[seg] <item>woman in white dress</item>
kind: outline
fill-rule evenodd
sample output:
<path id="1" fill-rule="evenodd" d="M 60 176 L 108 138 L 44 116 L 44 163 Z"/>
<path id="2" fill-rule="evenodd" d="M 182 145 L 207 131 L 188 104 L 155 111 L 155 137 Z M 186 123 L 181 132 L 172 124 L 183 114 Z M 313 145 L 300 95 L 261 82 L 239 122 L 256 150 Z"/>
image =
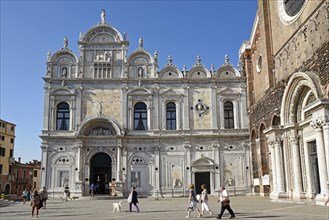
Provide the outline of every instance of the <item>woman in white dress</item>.
<path id="1" fill-rule="evenodd" d="M 209 211 L 211 216 L 213 214 L 210 208 L 209 209 L 208 200 L 208 195 L 207 191 L 206 186 L 207 185 L 203 184 L 201 186 L 202 191 L 201 194 L 201 211 L 202 215 L 204 215 L 204 211 Z"/>

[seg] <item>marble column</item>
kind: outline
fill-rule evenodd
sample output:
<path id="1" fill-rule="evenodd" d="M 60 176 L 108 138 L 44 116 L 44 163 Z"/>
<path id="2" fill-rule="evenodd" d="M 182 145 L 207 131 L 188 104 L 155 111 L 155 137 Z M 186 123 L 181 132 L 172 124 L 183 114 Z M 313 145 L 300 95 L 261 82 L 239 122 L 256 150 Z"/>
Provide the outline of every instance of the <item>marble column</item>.
<path id="1" fill-rule="evenodd" d="M 292 152 L 292 160 L 293 178 L 293 198 L 301 198 L 302 188 L 301 170 L 300 167 L 300 157 L 298 140 L 297 136 L 293 135 L 290 137 L 290 141 Z"/>
<path id="2" fill-rule="evenodd" d="M 276 138 L 274 142 L 275 153 L 275 157 L 276 175 L 276 181 L 277 185 L 276 189 L 278 193 L 284 192 L 284 183 L 283 170 L 282 155 L 282 151 L 281 138 Z"/>
<path id="3" fill-rule="evenodd" d="M 271 159 L 272 175 L 273 188 L 272 193 L 276 193 L 277 191 L 277 176 L 276 167 L 277 167 L 275 155 L 275 146 L 273 142 L 272 141 L 268 143 L 269 145 L 271 155 Z"/>
<path id="4" fill-rule="evenodd" d="M 121 175 L 122 171 L 121 172 L 122 156 L 122 145 L 118 144 L 117 147 L 117 172 L 116 181 L 120 182 L 121 181 L 122 181 Z"/>
<path id="5" fill-rule="evenodd" d="M 323 133 L 322 126 L 325 124 L 324 121 L 319 120 L 315 120 L 311 122 L 311 126 L 315 129 L 316 139 L 317 153 L 318 161 L 318 165 L 320 182 L 320 186 L 321 192 L 319 193 L 323 195 L 328 194 L 327 183 L 328 179 L 326 159 L 324 142 L 323 137 Z"/>
<path id="6" fill-rule="evenodd" d="M 328 184 L 329 182 L 329 121 L 326 121 L 324 125 L 323 126 L 323 130 L 324 144 L 326 159 L 327 170 Z"/>

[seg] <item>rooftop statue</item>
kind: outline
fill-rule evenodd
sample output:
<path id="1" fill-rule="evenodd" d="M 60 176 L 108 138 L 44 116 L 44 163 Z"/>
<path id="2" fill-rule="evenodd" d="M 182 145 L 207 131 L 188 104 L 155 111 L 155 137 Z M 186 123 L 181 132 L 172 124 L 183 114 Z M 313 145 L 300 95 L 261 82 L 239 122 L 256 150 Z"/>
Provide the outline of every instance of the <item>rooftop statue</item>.
<path id="1" fill-rule="evenodd" d="M 225 56 L 225 65 L 229 65 L 229 58 L 227 54 Z"/>
<path id="2" fill-rule="evenodd" d="M 101 14 L 101 23 L 99 24 L 106 24 L 106 13 L 104 9 L 102 9 Z"/>
<path id="3" fill-rule="evenodd" d="M 65 35 L 63 43 L 65 49 L 68 48 L 68 39 Z"/>
<path id="4" fill-rule="evenodd" d="M 140 37 L 139 42 L 139 47 L 142 48 L 143 48 L 143 39 L 144 38 Z"/>

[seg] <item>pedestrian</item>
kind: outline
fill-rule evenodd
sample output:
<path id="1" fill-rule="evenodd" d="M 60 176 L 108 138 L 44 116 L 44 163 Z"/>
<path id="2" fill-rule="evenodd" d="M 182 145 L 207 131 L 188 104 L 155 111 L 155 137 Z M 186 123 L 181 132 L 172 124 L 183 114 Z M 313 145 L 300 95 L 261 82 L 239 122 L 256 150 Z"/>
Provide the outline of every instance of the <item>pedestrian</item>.
<path id="1" fill-rule="evenodd" d="M 28 199 L 28 192 L 25 188 L 22 193 L 22 197 L 23 203 L 24 205 L 26 202 L 27 197 Z"/>
<path id="2" fill-rule="evenodd" d="M 93 182 L 90 186 L 90 196 L 94 196 L 95 186 Z"/>
<path id="3" fill-rule="evenodd" d="M 43 186 L 43 189 L 40 193 L 41 199 L 43 203 L 43 209 L 46 209 L 46 202 L 48 198 L 48 193 L 45 186 L 44 188 Z"/>
<path id="4" fill-rule="evenodd" d="M 70 200 L 70 192 L 69 187 L 67 184 L 64 188 L 64 196 L 63 200 L 68 201 L 69 198 Z"/>
<path id="5" fill-rule="evenodd" d="M 134 185 L 131 189 L 132 198 L 130 203 L 129 204 L 129 212 L 132 212 L 132 205 L 133 203 L 138 213 L 140 212 L 140 210 L 137 204 L 138 202 L 139 204 L 138 199 L 138 195 L 136 191 L 136 187 Z"/>
<path id="6" fill-rule="evenodd" d="M 221 210 L 217 217 L 217 219 L 221 219 L 224 212 L 227 209 L 231 216 L 228 218 L 232 219 L 235 218 L 235 215 L 233 211 L 230 206 L 230 203 L 229 196 L 224 186 L 223 186 L 219 189 L 220 193 L 220 199 L 216 202 L 221 202 Z"/>
<path id="7" fill-rule="evenodd" d="M 204 185 L 203 183 L 201 186 L 202 191 L 201 194 L 201 211 L 202 215 L 204 215 L 204 211 L 209 211 L 211 216 L 213 213 L 210 209 L 208 203 L 208 193 L 206 187 L 205 183 Z"/>
<path id="8" fill-rule="evenodd" d="M 188 205 L 187 212 L 187 216 L 185 216 L 185 218 L 189 218 L 191 217 L 190 214 L 191 211 L 197 210 L 198 214 L 198 218 L 202 217 L 202 215 L 198 207 L 197 206 L 197 202 L 198 202 L 196 198 L 196 193 L 195 189 L 194 184 L 190 184 L 189 187 L 190 190 L 189 194 Z"/>
<path id="9" fill-rule="evenodd" d="M 40 194 L 39 196 L 37 189 L 36 191 L 36 188 L 33 192 L 31 202 L 32 209 L 31 214 L 32 218 L 34 214 L 34 210 L 36 210 L 36 217 L 38 218 L 39 211 L 41 200 Z"/>

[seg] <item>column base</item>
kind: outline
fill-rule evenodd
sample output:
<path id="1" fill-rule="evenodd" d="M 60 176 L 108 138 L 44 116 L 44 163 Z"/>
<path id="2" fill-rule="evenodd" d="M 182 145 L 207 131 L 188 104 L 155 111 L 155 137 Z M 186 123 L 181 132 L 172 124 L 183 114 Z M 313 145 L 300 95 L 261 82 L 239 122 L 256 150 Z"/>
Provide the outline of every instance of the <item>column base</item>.
<path id="1" fill-rule="evenodd" d="M 293 197 L 291 198 L 296 199 L 305 199 L 306 197 L 305 198 L 305 193 L 301 192 L 293 192 Z"/>
<path id="2" fill-rule="evenodd" d="M 289 195 L 285 192 L 281 191 L 283 192 L 271 192 L 270 197 L 270 198 L 276 200 L 274 199 L 285 198 L 289 198 Z"/>
<path id="3" fill-rule="evenodd" d="M 317 194 L 315 198 L 315 203 L 318 205 L 326 205 L 324 204 L 326 200 L 328 197 L 328 195 L 321 194 Z M 327 206 L 329 206 L 329 203 L 327 203 Z"/>

